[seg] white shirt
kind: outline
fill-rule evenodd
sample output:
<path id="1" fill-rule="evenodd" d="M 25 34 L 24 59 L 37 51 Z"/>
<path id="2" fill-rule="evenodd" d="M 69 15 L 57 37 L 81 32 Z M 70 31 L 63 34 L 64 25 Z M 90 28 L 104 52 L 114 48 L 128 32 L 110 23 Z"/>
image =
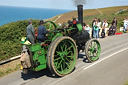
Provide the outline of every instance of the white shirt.
<path id="1" fill-rule="evenodd" d="M 104 29 L 104 27 L 107 28 L 108 27 L 108 23 L 106 23 L 104 22 L 102 26 Z"/>
<path id="2" fill-rule="evenodd" d="M 98 26 L 100 30 L 101 28 L 101 22 L 98 22 L 97 26 Z"/>
<path id="3" fill-rule="evenodd" d="M 124 25 L 128 25 L 128 20 L 124 20 Z"/>

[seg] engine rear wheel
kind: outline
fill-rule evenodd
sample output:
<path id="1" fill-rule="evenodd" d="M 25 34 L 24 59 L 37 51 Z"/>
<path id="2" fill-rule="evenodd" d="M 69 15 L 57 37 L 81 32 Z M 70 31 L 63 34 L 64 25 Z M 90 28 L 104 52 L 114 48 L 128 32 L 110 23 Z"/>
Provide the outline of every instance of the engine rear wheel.
<path id="1" fill-rule="evenodd" d="M 95 39 L 91 39 L 93 40 L 89 40 L 86 45 L 85 48 L 85 54 L 87 58 L 90 62 L 93 62 L 99 59 L 99 56 L 101 51 L 101 47 L 99 41 Z"/>
<path id="2" fill-rule="evenodd" d="M 48 49 L 47 56 L 47 65 L 50 71 L 53 72 L 51 68 L 50 61 L 50 56 L 52 49 L 52 48 L 57 40 L 61 38 L 62 37 L 59 37 L 55 39 L 50 45 Z"/>
<path id="3" fill-rule="evenodd" d="M 75 66 L 78 54 L 77 52 L 77 48 L 75 43 L 73 39 L 69 37 L 62 37 L 60 38 L 56 41 L 52 47 L 52 50 L 50 56 L 50 63 L 51 69 L 53 72 L 55 74 L 59 76 L 64 76 L 72 72 Z"/>

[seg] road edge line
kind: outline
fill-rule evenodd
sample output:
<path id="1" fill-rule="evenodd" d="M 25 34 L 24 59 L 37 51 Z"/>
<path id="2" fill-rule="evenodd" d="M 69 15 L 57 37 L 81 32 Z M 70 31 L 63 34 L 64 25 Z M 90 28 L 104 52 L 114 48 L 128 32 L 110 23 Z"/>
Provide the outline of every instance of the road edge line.
<path id="1" fill-rule="evenodd" d="M 112 56 L 117 54 L 128 49 L 128 48 L 126 48 L 121 50 L 120 50 L 104 58 L 100 60 L 99 60 L 96 62 L 84 68 L 83 70 L 85 70 L 101 62 L 111 57 Z"/>

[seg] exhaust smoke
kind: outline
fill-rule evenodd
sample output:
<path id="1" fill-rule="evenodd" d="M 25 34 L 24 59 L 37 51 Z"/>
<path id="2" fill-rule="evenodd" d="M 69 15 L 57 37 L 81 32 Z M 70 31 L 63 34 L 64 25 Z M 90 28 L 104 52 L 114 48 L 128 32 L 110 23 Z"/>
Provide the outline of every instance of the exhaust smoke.
<path id="1" fill-rule="evenodd" d="M 85 5 L 86 4 L 86 0 L 72 0 L 76 6 L 82 4 L 80 5 Z"/>

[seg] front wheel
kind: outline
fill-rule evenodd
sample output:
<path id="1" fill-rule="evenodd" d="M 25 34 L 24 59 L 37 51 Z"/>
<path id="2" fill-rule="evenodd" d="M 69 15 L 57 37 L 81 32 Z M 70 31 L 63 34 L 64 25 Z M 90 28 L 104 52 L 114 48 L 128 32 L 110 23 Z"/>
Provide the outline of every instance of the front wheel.
<path id="1" fill-rule="evenodd" d="M 85 48 L 85 52 L 87 59 L 91 62 L 93 62 L 99 59 L 99 56 L 101 51 L 101 47 L 99 41 L 95 39 L 91 39 L 93 40 L 89 40 L 86 45 Z"/>

